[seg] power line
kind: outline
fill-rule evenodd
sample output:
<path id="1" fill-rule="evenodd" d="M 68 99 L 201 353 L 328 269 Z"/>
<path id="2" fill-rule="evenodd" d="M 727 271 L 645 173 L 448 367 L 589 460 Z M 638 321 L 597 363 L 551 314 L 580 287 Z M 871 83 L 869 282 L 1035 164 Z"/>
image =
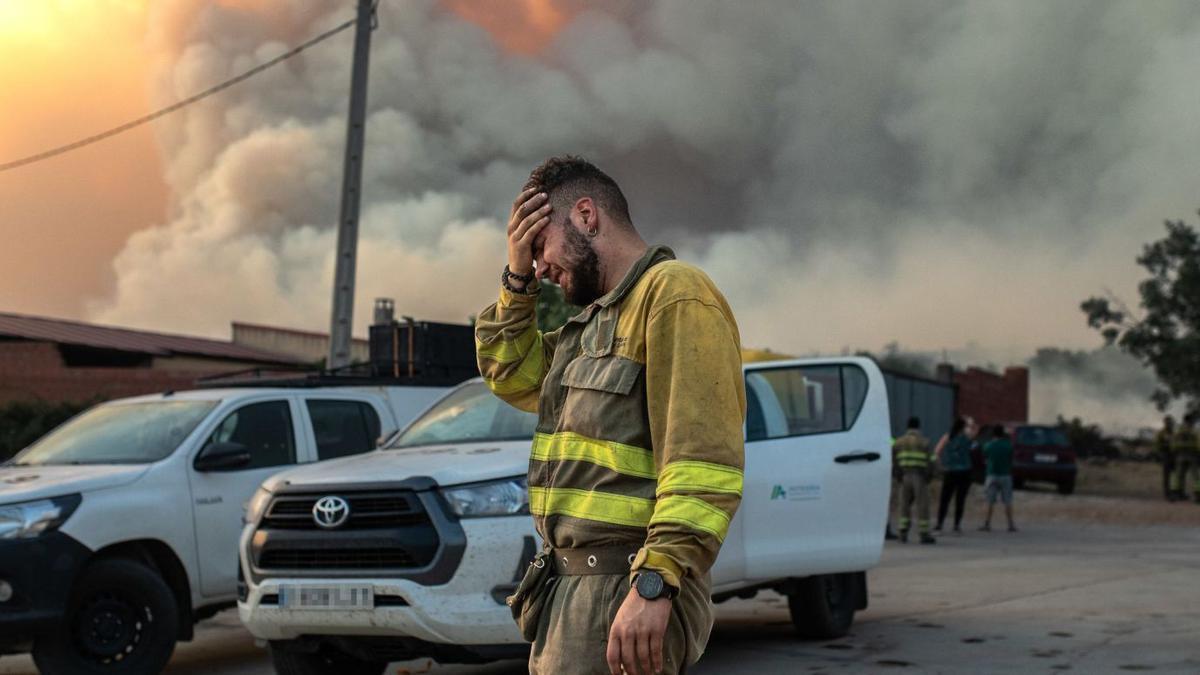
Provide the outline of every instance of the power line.
<path id="1" fill-rule="evenodd" d="M 0 172 L 6 171 L 54 157 L 106 139 L 147 123 L 183 108 L 250 78 L 255 75 L 354 25 L 357 20 L 351 19 L 270 60 L 263 63 L 233 78 L 157 111 L 95 135 L 33 155 L 6 163 L 0 165 Z"/>

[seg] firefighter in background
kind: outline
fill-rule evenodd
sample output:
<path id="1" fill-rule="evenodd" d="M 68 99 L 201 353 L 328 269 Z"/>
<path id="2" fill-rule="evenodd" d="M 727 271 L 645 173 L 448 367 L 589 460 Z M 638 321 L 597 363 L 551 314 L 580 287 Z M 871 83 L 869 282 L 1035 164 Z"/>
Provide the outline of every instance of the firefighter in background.
<path id="1" fill-rule="evenodd" d="M 1200 447 L 1194 427 L 1197 415 L 1195 412 L 1189 412 L 1184 418 L 1183 422 L 1172 436 L 1171 447 L 1177 467 L 1172 488 L 1179 499 L 1186 499 L 1189 486 L 1188 478 L 1190 473 L 1192 479 L 1190 484 L 1195 502 L 1200 503 Z"/>
<path id="2" fill-rule="evenodd" d="M 1177 493 L 1173 484 L 1176 467 L 1176 460 L 1172 445 L 1174 430 L 1174 421 L 1172 416 L 1168 415 L 1163 418 L 1163 428 L 1156 433 L 1154 440 L 1155 449 L 1159 455 L 1162 466 L 1162 481 L 1164 497 L 1167 501 L 1175 501 L 1178 497 Z"/>
<path id="3" fill-rule="evenodd" d="M 901 506 L 899 524 L 899 536 L 901 542 L 907 542 L 911 524 L 912 502 L 916 502 L 919 535 L 921 544 L 933 544 L 937 542 L 930 533 L 930 508 L 929 485 L 934 459 L 928 439 L 920 433 L 920 419 L 912 416 L 908 421 L 906 433 L 893 443 L 894 465 L 899 467 L 902 477 Z"/>

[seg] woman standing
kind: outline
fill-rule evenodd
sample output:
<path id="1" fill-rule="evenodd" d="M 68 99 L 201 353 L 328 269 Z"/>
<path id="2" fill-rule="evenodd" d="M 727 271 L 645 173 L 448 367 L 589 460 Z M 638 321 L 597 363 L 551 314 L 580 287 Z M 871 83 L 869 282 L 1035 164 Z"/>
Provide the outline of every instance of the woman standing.
<path id="1" fill-rule="evenodd" d="M 966 498 L 972 482 L 971 436 L 975 430 L 973 421 L 959 417 L 955 421 L 949 433 L 942 436 L 935 450 L 943 471 L 943 479 L 939 502 L 937 521 L 935 532 L 941 534 L 951 496 L 955 498 L 955 515 L 953 531 L 957 536 L 961 534 L 961 522 Z"/>

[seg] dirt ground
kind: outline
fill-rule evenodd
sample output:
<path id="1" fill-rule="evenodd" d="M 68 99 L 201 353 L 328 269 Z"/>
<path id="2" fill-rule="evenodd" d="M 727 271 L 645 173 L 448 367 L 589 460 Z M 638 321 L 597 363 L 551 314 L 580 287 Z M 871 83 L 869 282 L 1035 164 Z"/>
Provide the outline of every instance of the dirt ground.
<path id="1" fill-rule="evenodd" d="M 801 642 L 794 637 L 784 599 L 766 591 L 753 600 L 734 600 L 718 606 L 718 622 L 697 673 L 874 673 L 898 669 L 913 673 L 1121 673 L 1131 671 L 1200 673 L 1200 654 L 1194 638 L 1200 631 L 1200 586 L 1194 583 L 1200 570 L 1200 504 L 1163 502 L 1157 465 L 1130 463 L 1081 466 L 1079 493 L 1062 497 L 1050 486 L 1035 485 L 1014 494 L 1018 533 L 976 531 L 983 512 L 982 489 L 972 487 L 961 536 L 942 536 L 935 547 L 887 542 L 881 564 L 869 573 L 871 606 L 859 615 L 850 635 L 835 641 Z M 173 675 L 268 675 L 272 670 L 266 651 L 256 646 L 231 610 L 198 625 L 196 641 L 179 645 L 167 673 Z M 392 665 L 387 674 L 516 675 L 526 671 L 522 661 L 510 661 L 481 666 L 443 666 L 423 661 Z M 27 656 L 0 657 L 0 675 L 33 675 L 36 671 Z"/>

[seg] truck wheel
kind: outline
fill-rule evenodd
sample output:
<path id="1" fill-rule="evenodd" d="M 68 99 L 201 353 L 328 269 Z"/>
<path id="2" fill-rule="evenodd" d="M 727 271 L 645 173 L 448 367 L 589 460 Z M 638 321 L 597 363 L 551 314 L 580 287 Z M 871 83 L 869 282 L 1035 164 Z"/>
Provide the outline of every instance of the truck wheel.
<path id="1" fill-rule="evenodd" d="M 831 639 L 844 636 L 849 629 L 859 603 L 857 587 L 853 573 L 811 576 L 800 580 L 792 593 L 788 595 L 788 604 L 793 624 L 801 637 L 807 639 Z"/>
<path id="2" fill-rule="evenodd" d="M 343 653 L 325 649 L 315 652 L 309 652 L 289 649 L 277 642 L 272 642 L 270 648 L 274 669 L 277 675 L 323 675 L 334 673 L 341 675 L 379 675 L 386 670 L 387 664 L 362 661 Z"/>
<path id="3" fill-rule="evenodd" d="M 1073 479 L 1057 483 L 1057 490 L 1060 494 L 1069 495 L 1073 493 L 1075 488 L 1075 483 L 1074 479 Z"/>
<path id="4" fill-rule="evenodd" d="M 142 564 L 126 559 L 108 559 L 94 562 L 80 575 L 71 596 L 64 622 L 57 630 L 37 637 L 31 655 L 41 673 L 48 675 L 87 674 L 128 674 L 160 673 L 172 655 L 178 633 L 178 610 L 175 597 L 160 575 Z"/>

